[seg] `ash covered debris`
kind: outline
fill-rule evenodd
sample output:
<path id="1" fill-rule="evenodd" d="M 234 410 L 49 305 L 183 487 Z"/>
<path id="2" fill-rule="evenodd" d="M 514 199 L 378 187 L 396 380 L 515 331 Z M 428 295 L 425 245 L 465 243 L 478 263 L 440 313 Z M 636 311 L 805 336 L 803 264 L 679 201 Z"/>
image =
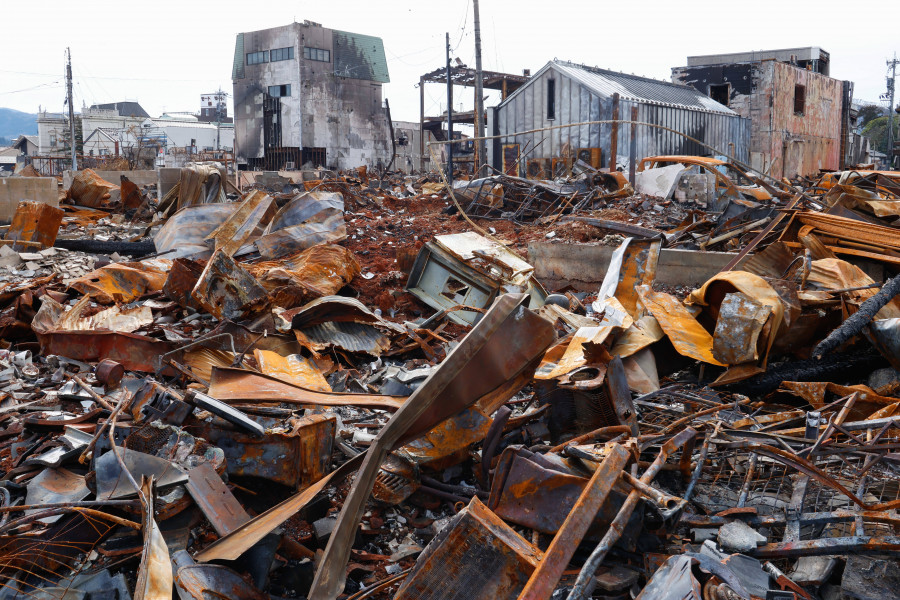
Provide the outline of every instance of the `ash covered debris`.
<path id="1" fill-rule="evenodd" d="M 499 175 L 470 180 L 460 171 L 449 188 L 438 174 L 327 172 L 306 182 L 260 177 L 247 189 L 236 189 L 215 164 L 187 166 L 177 185 L 159 199 L 153 187 L 119 186 L 85 173 L 59 209 L 22 202 L 0 245 L 0 598 L 508 598 L 867 598 L 864 580 L 889 591 L 899 549 L 900 478 L 896 453 L 900 436 L 900 301 L 897 296 L 899 175 L 866 171 L 826 174 L 816 181 L 703 187 L 688 157 L 660 157 L 648 163 L 636 192 L 624 178 L 583 164 L 555 181 Z"/>

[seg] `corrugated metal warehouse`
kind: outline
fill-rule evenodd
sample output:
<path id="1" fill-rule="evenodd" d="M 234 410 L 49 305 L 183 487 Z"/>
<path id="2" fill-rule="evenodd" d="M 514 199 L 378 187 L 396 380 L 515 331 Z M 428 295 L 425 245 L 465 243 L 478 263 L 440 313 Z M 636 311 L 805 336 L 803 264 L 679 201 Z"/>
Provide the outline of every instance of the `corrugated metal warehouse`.
<path id="1" fill-rule="evenodd" d="M 695 138 L 742 161 L 748 160 L 751 127 L 749 120 L 691 87 L 561 61 L 552 60 L 503 102 L 489 111 L 489 135 L 503 135 L 555 126 L 592 121 L 612 120 L 617 102 L 619 119 L 630 120 L 632 107 L 638 107 L 637 121 L 661 125 Z M 617 131 L 615 148 L 616 166 L 627 168 L 629 157 L 630 125 L 595 124 L 560 128 L 492 140 L 488 152 L 496 169 L 512 174 L 549 177 L 577 157 L 597 167 L 610 167 L 613 132 Z M 637 126 L 636 131 L 636 156 L 638 161 L 646 156 L 679 154 L 709 156 L 717 153 L 676 133 L 653 127 Z"/>

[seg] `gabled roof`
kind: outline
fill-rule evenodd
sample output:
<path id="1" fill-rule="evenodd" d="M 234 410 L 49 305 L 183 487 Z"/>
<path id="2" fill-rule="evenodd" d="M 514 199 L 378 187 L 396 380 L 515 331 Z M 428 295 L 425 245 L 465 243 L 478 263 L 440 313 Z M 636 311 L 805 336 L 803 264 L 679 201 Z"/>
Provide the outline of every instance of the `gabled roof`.
<path id="1" fill-rule="evenodd" d="M 703 94 L 692 87 L 649 78 L 581 65 L 565 61 L 553 60 L 548 63 L 525 84 L 505 100 L 504 104 L 508 102 L 533 81 L 537 80 L 546 70 L 552 69 L 576 81 L 600 97 L 611 97 L 615 92 L 624 100 L 636 101 L 668 106 L 736 115 L 734 111 Z"/>
<path id="2" fill-rule="evenodd" d="M 138 102 L 128 101 L 120 102 L 101 104 L 96 104 L 91 106 L 92 109 L 113 110 L 117 110 L 120 116 L 129 116 L 149 118 L 150 116 L 141 106 Z"/>

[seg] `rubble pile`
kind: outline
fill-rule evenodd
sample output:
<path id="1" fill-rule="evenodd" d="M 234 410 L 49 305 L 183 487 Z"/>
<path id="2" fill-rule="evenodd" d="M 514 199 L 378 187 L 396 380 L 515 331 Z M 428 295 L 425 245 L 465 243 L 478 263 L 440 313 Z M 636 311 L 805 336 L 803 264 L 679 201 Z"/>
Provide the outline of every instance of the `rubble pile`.
<path id="1" fill-rule="evenodd" d="M 77 178 L 62 209 L 23 201 L 0 246 L 0 599 L 338 598 L 669 599 L 786 599 L 883 598 L 896 596 L 900 486 L 900 262 L 900 175 L 883 172 L 830 173 L 807 185 L 768 182 L 701 193 L 689 165 L 676 169 L 683 180 L 650 172 L 635 191 L 624 177 L 577 166 L 566 180 L 536 181 L 501 175 L 446 185 L 438 176 L 370 175 L 363 170 L 299 182 L 264 176 L 239 192 L 215 163 L 185 166 L 178 184 L 162 197 L 87 173 Z M 612 257 L 595 292 L 546 288 L 536 275 L 527 247 L 531 241 L 608 246 Z M 657 282 L 662 249 L 732 251 L 731 262 L 699 287 L 674 287 Z"/>

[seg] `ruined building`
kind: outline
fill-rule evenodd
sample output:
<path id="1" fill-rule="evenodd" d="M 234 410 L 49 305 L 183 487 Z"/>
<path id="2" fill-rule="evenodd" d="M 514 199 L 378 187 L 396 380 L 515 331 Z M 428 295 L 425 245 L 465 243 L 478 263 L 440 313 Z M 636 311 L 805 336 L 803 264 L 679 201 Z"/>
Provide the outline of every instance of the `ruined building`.
<path id="1" fill-rule="evenodd" d="M 830 54 L 818 47 L 808 47 L 766 51 L 688 57 L 688 66 L 673 68 L 673 81 L 691 86 L 751 120 L 750 165 L 775 177 L 814 176 L 821 169 L 838 170 L 848 161 L 843 157 L 849 152 L 847 141 L 850 134 L 849 122 L 852 99 L 852 82 L 834 79 L 829 76 Z"/>
<path id="2" fill-rule="evenodd" d="M 319 24 L 306 21 L 260 31 L 239 33 L 236 40 L 233 71 L 236 147 L 237 161 L 248 168 L 270 170 L 298 168 L 305 164 L 343 169 L 366 165 L 387 164 L 391 148 L 387 116 L 382 104 L 382 84 L 390 81 L 383 44 L 380 38 L 324 28 Z"/>
<path id="3" fill-rule="evenodd" d="M 635 132 L 635 161 L 648 156 L 681 154 L 711 156 L 715 149 L 743 160 L 749 149 L 750 123 L 734 111 L 687 86 L 556 60 L 549 62 L 488 114 L 491 135 L 508 135 L 492 145 L 487 155 L 492 156 L 493 166 L 509 174 L 525 173 L 530 177 L 543 178 L 563 174 L 577 157 L 594 167 L 627 168 L 630 158 L 631 129 L 627 125 L 608 123 L 559 127 L 595 121 L 630 120 L 633 108 L 637 110 L 636 121 L 666 127 L 638 126 Z M 514 136 L 509 134 L 533 130 L 543 130 Z M 703 143 L 698 143 L 671 130 L 685 134 Z"/>

